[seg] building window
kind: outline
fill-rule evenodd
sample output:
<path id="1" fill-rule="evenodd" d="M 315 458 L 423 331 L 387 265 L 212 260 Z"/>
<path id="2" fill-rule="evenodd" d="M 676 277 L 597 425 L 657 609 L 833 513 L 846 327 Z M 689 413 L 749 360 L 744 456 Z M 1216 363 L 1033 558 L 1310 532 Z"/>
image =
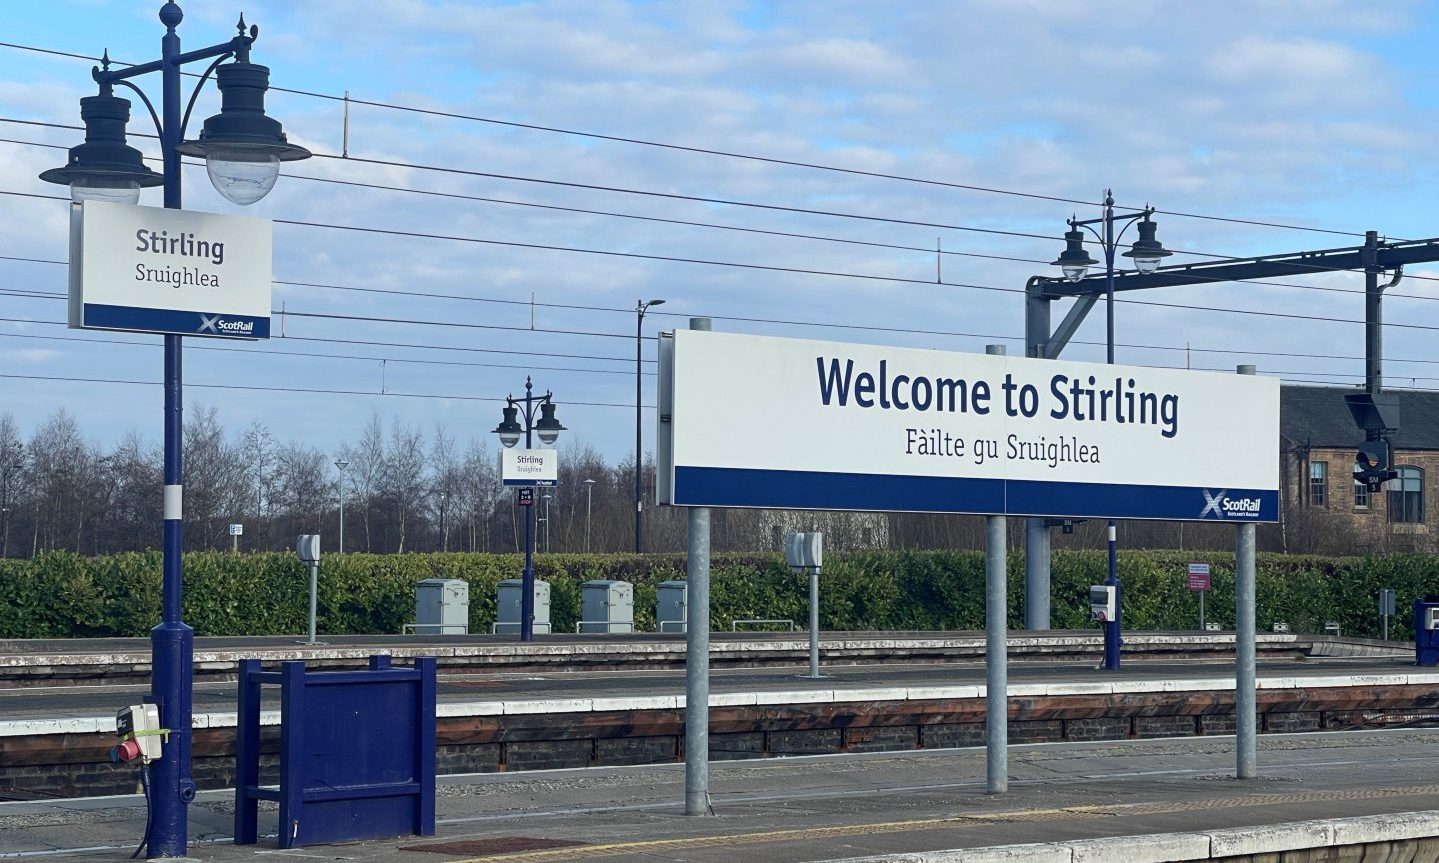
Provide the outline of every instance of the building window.
<path id="1" fill-rule="evenodd" d="M 1356 509 L 1366 509 L 1370 508 L 1370 493 L 1367 484 L 1361 482 L 1355 481 L 1354 486 L 1354 505 Z"/>
<path id="2" fill-rule="evenodd" d="M 1424 523 L 1423 470 L 1412 466 L 1402 466 L 1397 468 L 1397 477 L 1388 483 L 1388 501 L 1389 521 L 1399 523 Z"/>
<path id="3" fill-rule="evenodd" d="M 1310 463 L 1309 488 L 1309 502 L 1311 506 L 1322 507 L 1327 506 L 1327 462 L 1321 461 L 1314 461 Z"/>

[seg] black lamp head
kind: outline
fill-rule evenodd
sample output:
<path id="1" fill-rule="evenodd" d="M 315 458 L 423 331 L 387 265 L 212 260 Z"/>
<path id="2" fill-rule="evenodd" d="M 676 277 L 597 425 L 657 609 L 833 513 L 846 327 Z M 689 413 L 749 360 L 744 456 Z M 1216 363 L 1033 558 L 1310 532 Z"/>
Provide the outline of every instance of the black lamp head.
<path id="1" fill-rule="evenodd" d="M 540 405 L 541 417 L 535 425 L 535 430 L 544 444 L 552 444 L 564 429 L 555 416 L 556 406 L 554 402 L 546 400 Z"/>
<path id="2" fill-rule="evenodd" d="M 503 410 L 503 420 L 494 431 L 500 438 L 503 445 L 507 448 L 512 447 L 517 444 L 524 430 L 517 421 L 518 408 L 512 405 L 508 405 Z"/>
<path id="3" fill-rule="evenodd" d="M 1160 259 L 1172 255 L 1171 251 L 1164 249 L 1162 245 L 1156 238 L 1157 223 L 1152 221 L 1146 211 L 1144 219 L 1136 224 L 1139 236 L 1132 245 L 1131 249 L 1122 255 L 1132 258 L 1140 272 L 1151 272 L 1158 267 Z"/>
<path id="4" fill-rule="evenodd" d="M 125 128 L 129 119 L 131 103 L 126 99 L 114 96 L 106 86 L 99 95 L 81 98 L 81 117 L 85 127 L 85 142 L 69 150 L 69 158 L 65 166 L 44 171 L 40 176 L 43 181 L 71 186 L 76 193 L 85 188 L 102 189 L 143 188 L 163 185 L 163 176 L 147 167 L 139 150 L 127 145 Z"/>
<path id="5" fill-rule="evenodd" d="M 1082 278 L 1088 267 L 1099 263 L 1088 254 L 1084 247 L 1084 233 L 1076 227 L 1065 233 L 1066 248 L 1062 254 L 1052 263 L 1062 268 L 1066 278 L 1072 281 L 1077 281 Z"/>
<path id="6" fill-rule="evenodd" d="M 264 99 L 268 86 L 269 68 L 258 64 L 236 61 L 216 67 L 216 83 L 222 95 L 221 112 L 205 120 L 199 137 L 195 140 L 182 142 L 177 149 L 183 154 L 196 157 L 211 157 L 218 149 L 230 149 L 252 153 L 258 156 L 272 156 L 281 161 L 295 161 L 309 158 L 312 154 L 306 148 L 289 143 L 279 121 L 265 115 Z"/>
<path id="7" fill-rule="evenodd" d="M 265 115 L 264 96 L 268 86 L 269 68 L 238 59 L 216 68 L 216 81 L 222 96 L 222 110 L 205 121 L 198 139 L 181 143 L 176 149 L 184 155 L 204 157 L 210 178 L 217 191 L 234 203 L 244 205 L 260 200 L 273 188 L 279 173 L 279 163 L 309 158 L 312 154 L 303 147 L 289 143 L 278 121 Z"/>

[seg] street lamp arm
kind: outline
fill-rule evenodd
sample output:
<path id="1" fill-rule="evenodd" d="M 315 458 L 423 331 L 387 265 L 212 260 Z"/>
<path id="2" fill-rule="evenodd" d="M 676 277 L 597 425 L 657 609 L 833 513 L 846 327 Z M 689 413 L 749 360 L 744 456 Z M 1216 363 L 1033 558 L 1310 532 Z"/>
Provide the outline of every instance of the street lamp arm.
<path id="1" fill-rule="evenodd" d="M 102 83 L 102 87 L 115 84 L 125 87 L 137 94 L 148 110 L 158 137 L 162 136 L 163 125 L 154 105 L 146 93 L 133 83 L 127 80 L 119 80 L 115 81 Z"/>
<path id="2" fill-rule="evenodd" d="M 231 56 L 235 56 L 235 52 L 231 51 L 217 56 L 203 74 L 191 94 L 182 118 L 179 132 L 177 137 L 182 140 L 185 138 L 191 114 L 198 97 L 206 82 L 211 76 L 219 65 Z"/>

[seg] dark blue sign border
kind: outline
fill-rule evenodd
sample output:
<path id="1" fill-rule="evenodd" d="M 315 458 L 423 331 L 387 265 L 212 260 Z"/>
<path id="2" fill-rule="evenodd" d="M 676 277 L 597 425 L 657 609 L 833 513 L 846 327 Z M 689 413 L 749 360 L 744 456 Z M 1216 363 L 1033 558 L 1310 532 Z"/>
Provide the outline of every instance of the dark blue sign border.
<path id="1" fill-rule="evenodd" d="M 1082 518 L 1107 518 L 1244 522 L 1276 522 L 1280 519 L 1278 491 L 1237 488 L 1212 488 L 864 474 L 676 466 L 674 482 L 674 505 L 691 506 L 959 513 Z"/>
<path id="2" fill-rule="evenodd" d="M 87 303 L 83 305 L 82 323 L 84 328 L 143 332 L 249 340 L 268 339 L 270 335 L 270 318 L 221 313 L 142 308 Z M 222 331 L 220 324 L 250 324 L 250 332 Z"/>

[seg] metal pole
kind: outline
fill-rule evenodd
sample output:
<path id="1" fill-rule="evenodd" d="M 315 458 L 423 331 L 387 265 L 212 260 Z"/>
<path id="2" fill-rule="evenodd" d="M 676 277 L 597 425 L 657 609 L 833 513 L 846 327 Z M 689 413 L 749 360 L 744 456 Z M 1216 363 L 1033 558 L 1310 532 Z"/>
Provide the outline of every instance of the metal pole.
<path id="1" fill-rule="evenodd" d="M 1120 668 L 1122 606 L 1122 593 L 1117 572 L 1117 522 L 1111 518 L 1108 522 L 1108 576 L 1105 583 L 1115 588 L 1115 609 L 1114 620 L 1103 623 L 1104 637 L 1104 669 L 1114 671 Z M 1116 243 L 1114 232 L 1113 193 L 1107 189 L 1104 210 L 1104 250 L 1106 269 L 1106 294 L 1107 328 L 1106 347 L 1107 363 L 1112 365 L 1115 361 L 1114 326 L 1114 262 Z"/>
<path id="2" fill-rule="evenodd" d="M 1050 629 L 1051 569 L 1051 528 L 1046 525 L 1045 519 L 1037 517 L 1025 517 L 1025 570 L 1024 625 L 1027 630 L 1046 630 Z M 1034 277 L 1027 282 L 1025 311 L 1026 357 L 1048 359 L 1048 344 L 1051 333 L 1051 300 L 1045 297 L 1040 289 L 1041 277 Z"/>
<path id="3" fill-rule="evenodd" d="M 340 499 L 339 524 L 339 544 L 338 551 L 343 554 L 345 549 L 345 542 L 344 538 L 345 528 L 345 475 L 343 470 L 341 470 L 339 483 Z"/>
<path id="4" fill-rule="evenodd" d="M 585 480 L 587 496 L 585 543 L 585 551 L 588 555 L 590 551 L 592 502 L 592 489 L 595 481 L 591 479 Z"/>
<path id="5" fill-rule="evenodd" d="M 195 787 L 190 775 L 191 758 L 193 630 L 182 621 L 183 457 L 182 337 L 168 334 L 164 337 L 164 424 L 162 620 L 151 632 L 153 667 L 151 693 L 160 709 L 162 727 L 171 731 L 160 758 L 150 765 L 153 790 L 152 823 L 148 852 L 153 857 L 184 857 L 188 842 L 187 804 L 194 798 Z M 181 165 L 178 149 L 181 131 L 181 42 L 176 30 L 183 17 L 180 7 L 170 1 L 160 10 L 159 19 L 167 28 L 161 44 L 162 100 L 161 148 L 163 161 L 164 207 L 174 209 L 182 208 Z"/>
<path id="6" fill-rule="evenodd" d="M 1205 598 L 1207 591 L 1201 590 L 1199 594 L 1200 630 L 1203 631 L 1207 631 L 1206 623 L 1205 604 Z"/>
<path id="7" fill-rule="evenodd" d="M 1047 526 L 1043 518 L 1029 517 L 1024 520 L 1025 528 L 1025 628 L 1029 630 L 1050 630 L 1050 578 L 1051 528 Z"/>
<path id="8" fill-rule="evenodd" d="M 1366 391 L 1377 395 L 1382 389 L 1382 301 L 1383 289 L 1378 282 L 1379 270 L 1374 264 L 1365 268 L 1365 302 L 1366 310 L 1365 333 L 1365 345 Z M 1366 231 L 1363 253 L 1368 261 L 1377 257 L 1378 231 Z"/>
<path id="9" fill-rule="evenodd" d="M 522 573 L 522 587 L 520 633 L 520 641 L 525 642 L 533 641 L 534 593 L 535 575 L 533 565 L 534 528 L 534 501 L 531 497 L 531 504 L 525 507 L 525 561 Z M 532 449 L 533 410 L 532 389 L 531 380 L 527 377 L 525 403 L 525 449 Z"/>
<path id="10" fill-rule="evenodd" d="M 318 561 L 310 563 L 310 594 L 309 615 L 308 644 L 313 645 L 317 643 L 317 628 L 316 624 L 317 616 L 317 593 L 318 571 Z"/>
<path id="11" fill-rule="evenodd" d="M 1007 552 L 1006 542 L 1007 520 L 1003 515 L 986 516 L 985 572 L 986 576 L 986 736 L 987 793 L 1006 793 L 1008 784 L 1007 743 L 1007 599 L 1006 594 Z M 989 355 L 1003 355 L 1006 349 L 1001 345 L 990 345 L 985 349 Z"/>
<path id="12" fill-rule="evenodd" d="M 1242 523 L 1236 526 L 1235 602 L 1236 608 L 1236 778 L 1247 779 L 1256 778 L 1257 723 L 1255 553 L 1256 524 Z M 1254 375 L 1257 369 L 1252 365 L 1239 365 L 1236 372 L 1245 375 Z"/>
<path id="13" fill-rule="evenodd" d="M 641 379 L 642 361 L 642 324 L 646 306 L 642 300 L 637 300 L 636 359 L 635 387 L 636 391 L 635 438 L 635 465 L 634 488 L 635 512 L 634 551 L 637 555 L 642 552 L 642 506 L 643 502 L 642 489 L 643 456 L 642 445 L 642 383 Z"/>
<path id="14" fill-rule="evenodd" d="M 691 507 L 688 511 L 688 546 L 687 569 L 685 750 L 685 815 L 713 814 L 709 801 L 708 751 L 709 747 L 709 697 L 710 583 L 710 509 Z M 711 330 L 710 318 L 695 318 L 690 320 L 690 330 Z"/>
<path id="15" fill-rule="evenodd" d="M 819 568 L 812 568 L 809 575 L 809 678 L 821 678 L 819 670 L 819 624 L 820 572 Z"/>

